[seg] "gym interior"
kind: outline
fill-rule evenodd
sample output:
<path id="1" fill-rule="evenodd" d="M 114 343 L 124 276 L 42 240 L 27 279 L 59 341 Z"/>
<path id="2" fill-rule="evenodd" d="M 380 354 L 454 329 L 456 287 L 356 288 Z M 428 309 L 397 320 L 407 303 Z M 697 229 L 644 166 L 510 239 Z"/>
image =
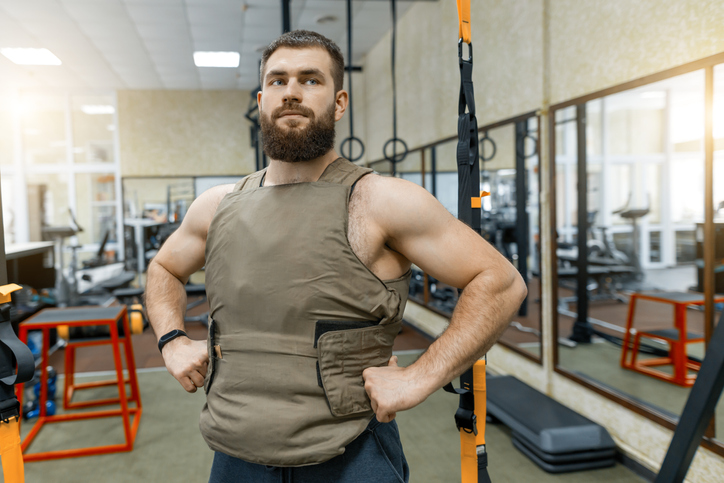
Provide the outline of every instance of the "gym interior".
<path id="1" fill-rule="evenodd" d="M 287 29 L 315 30 L 337 43 L 344 54 L 350 109 L 336 125 L 337 152 L 361 166 L 420 185 L 458 217 L 458 125 L 462 59 L 469 55 L 476 103 L 479 181 L 481 235 L 515 266 L 527 284 L 528 296 L 499 340 L 486 355 L 488 414 L 477 419 L 484 432 L 490 482 L 724 481 L 724 403 L 717 402 L 724 382 L 724 335 L 716 332 L 724 307 L 724 31 L 724 9 L 719 1 L 643 0 L 578 1 L 568 0 L 470 1 L 471 45 L 460 55 L 458 10 L 452 0 L 0 0 L 0 166 L 6 281 L 21 286 L 7 298 L 3 318 L 32 350 L 37 373 L 15 386 L 22 409 L 20 424 L 25 477 L 32 482 L 208 481 L 213 455 L 197 429 L 205 391 L 188 394 L 168 373 L 143 309 L 147 267 L 166 239 L 179 227 L 193 201 L 210 187 L 235 182 L 267 166 L 258 124 L 259 64 L 263 48 Z M 396 416 L 413 483 L 469 481 L 461 467 L 461 434 L 455 420 L 460 398 L 441 389 L 420 405 Z M 393 348 L 402 366 L 411 364 L 447 328 L 459 292 L 414 266 L 403 326 Z M 202 269 L 189 278 L 185 326 L 190 339 L 206 340 L 209 308 Z M 75 322 L 43 324 L 42 311 L 56 306 Z M 3 378 L 14 372 L 15 360 L 4 346 Z M 115 378 L 122 363 L 127 383 L 119 384 Z"/>

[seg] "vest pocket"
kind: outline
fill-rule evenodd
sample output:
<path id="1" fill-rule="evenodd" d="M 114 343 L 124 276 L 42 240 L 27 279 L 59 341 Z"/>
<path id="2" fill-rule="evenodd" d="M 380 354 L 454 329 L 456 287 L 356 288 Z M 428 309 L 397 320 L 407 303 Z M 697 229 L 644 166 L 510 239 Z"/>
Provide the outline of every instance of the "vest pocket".
<path id="1" fill-rule="evenodd" d="M 337 417 L 354 415 L 371 411 L 371 405 L 365 390 L 362 373 L 367 367 L 382 366 L 387 364 L 392 354 L 392 344 L 401 326 L 401 321 L 390 324 L 350 329 L 335 329 L 322 333 L 317 340 L 318 361 L 319 371 L 318 377 L 321 381 L 332 414 Z M 331 322 L 340 326 L 354 322 Z M 331 321 L 320 321 L 316 324 L 323 323 L 329 325 Z"/>

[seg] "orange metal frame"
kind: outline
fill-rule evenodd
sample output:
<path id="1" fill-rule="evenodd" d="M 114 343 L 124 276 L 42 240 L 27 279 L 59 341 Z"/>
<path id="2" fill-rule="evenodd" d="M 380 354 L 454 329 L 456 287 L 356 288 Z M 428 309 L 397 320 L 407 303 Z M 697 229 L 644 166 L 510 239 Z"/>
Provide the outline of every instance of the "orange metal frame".
<path id="1" fill-rule="evenodd" d="M 622 348 L 621 367 L 648 375 L 664 381 L 686 387 L 692 387 L 696 379 L 696 374 L 689 374 L 689 370 L 697 372 L 702 364 L 689 360 L 686 351 L 686 345 L 690 343 L 703 342 L 704 336 L 689 339 L 687 333 L 687 305 L 704 305 L 705 300 L 680 302 L 658 297 L 654 294 L 646 294 L 634 293 L 630 297 L 627 321 L 627 325 Z M 674 305 L 674 326 L 678 335 L 675 339 L 643 331 L 634 331 L 633 326 L 636 303 L 638 299 L 647 300 Z M 645 360 L 637 360 L 641 337 L 667 341 L 670 347 L 669 356 Z M 664 365 L 673 365 L 673 375 L 652 368 Z M 715 297 L 715 303 L 724 302 L 724 297 Z M 633 346 L 630 345 L 633 332 Z"/>
<path id="2" fill-rule="evenodd" d="M 28 330 L 43 330 L 43 345 L 41 357 L 41 387 L 39 403 L 40 417 L 21 444 L 25 462 L 132 451 L 141 418 L 142 409 L 126 307 L 124 305 L 117 318 L 108 319 L 38 323 L 20 323 L 20 341 L 27 342 Z M 121 416 L 125 435 L 125 444 L 120 444 L 25 454 L 28 448 L 44 424 L 49 423 L 111 417 Z M 49 330 L 65 324 L 70 327 L 104 325 L 109 327 L 110 339 L 97 341 L 69 343 L 66 349 L 65 360 L 65 382 L 63 402 L 64 409 L 74 409 L 115 404 L 121 404 L 119 409 L 47 416 L 46 411 L 48 373 L 47 369 L 49 346 Z M 74 384 L 75 348 L 104 344 L 112 344 L 117 379 L 105 381 L 81 384 Z M 119 398 L 98 400 L 76 403 L 71 402 L 73 391 L 109 385 L 118 385 Z M 126 362 L 129 378 L 124 378 L 120 346 L 121 342 L 124 346 Z M 22 408 L 24 384 L 17 384 L 17 398 Z M 125 336 L 121 338 L 118 333 L 118 320 L 122 321 Z M 126 384 L 130 384 L 131 394 L 129 398 L 126 393 Z M 129 407 L 129 402 L 135 402 L 136 407 Z M 131 415 L 135 417 L 131 425 Z"/>

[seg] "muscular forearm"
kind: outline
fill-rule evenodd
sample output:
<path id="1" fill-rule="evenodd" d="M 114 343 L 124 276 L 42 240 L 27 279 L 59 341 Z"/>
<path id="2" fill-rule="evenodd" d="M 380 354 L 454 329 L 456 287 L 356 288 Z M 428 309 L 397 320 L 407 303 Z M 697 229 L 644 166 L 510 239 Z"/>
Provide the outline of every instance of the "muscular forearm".
<path id="1" fill-rule="evenodd" d="M 175 329 L 184 329 L 184 321 L 186 306 L 186 294 L 183 283 L 160 264 L 152 261 L 148 269 L 145 296 L 146 308 L 148 315 L 149 321 L 158 339 L 163 335 Z"/>
<path id="2" fill-rule="evenodd" d="M 412 377 L 423 385 L 425 392 L 433 392 L 465 371 L 487 352 L 500 336 L 507 326 L 527 294 L 526 286 L 518 273 L 511 270 L 502 281 L 499 276 L 494 279 L 492 274 L 482 273 L 472 280 L 465 288 L 458 302 L 447 329 L 410 368 Z"/>

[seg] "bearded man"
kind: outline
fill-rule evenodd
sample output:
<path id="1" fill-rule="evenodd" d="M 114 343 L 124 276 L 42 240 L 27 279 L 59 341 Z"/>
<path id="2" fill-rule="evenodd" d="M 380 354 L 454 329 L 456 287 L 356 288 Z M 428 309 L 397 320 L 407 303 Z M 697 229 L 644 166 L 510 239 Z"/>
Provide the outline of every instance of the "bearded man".
<path id="1" fill-rule="evenodd" d="M 271 165 L 237 183 L 208 190 L 193 203 L 179 229 L 168 239 L 148 268 L 147 310 L 168 370 L 189 393 L 203 386 L 208 397 L 199 421 L 202 435 L 215 453 L 210 482 L 407 482 L 409 474 L 394 418 L 397 412 L 410 409 L 467 369 L 494 344 L 527 294 L 525 284 L 513 266 L 477 234 L 456 219 L 422 187 L 400 179 L 380 176 L 339 157 L 334 151 L 335 125 L 344 115 L 349 96 L 343 89 L 344 60 L 338 47 L 327 38 L 310 31 L 293 31 L 278 38 L 263 51 L 258 99 L 264 147 Z M 407 297 L 412 262 L 444 283 L 464 289 L 447 330 L 410 367 L 398 367 L 392 352 L 393 339 L 399 331 Z M 185 301 L 184 282 L 204 265 L 210 312 L 208 341 L 191 341 L 182 330 Z"/>

